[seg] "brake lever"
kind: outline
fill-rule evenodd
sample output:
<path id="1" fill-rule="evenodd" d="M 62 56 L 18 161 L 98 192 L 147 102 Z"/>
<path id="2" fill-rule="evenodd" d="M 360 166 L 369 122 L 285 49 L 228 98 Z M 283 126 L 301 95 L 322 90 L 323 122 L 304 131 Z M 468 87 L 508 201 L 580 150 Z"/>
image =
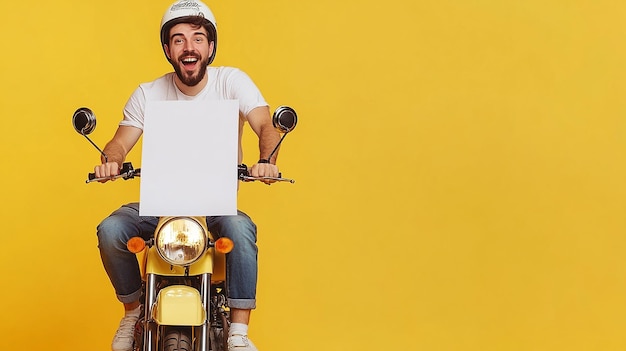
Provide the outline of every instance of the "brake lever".
<path id="1" fill-rule="evenodd" d="M 283 178 L 281 173 L 278 174 L 278 177 L 256 177 L 250 176 L 247 166 L 244 164 L 239 164 L 238 167 L 238 179 L 245 182 L 260 181 L 267 180 L 271 180 L 280 182 L 284 182 L 295 183 L 295 180 L 286 178 Z"/>

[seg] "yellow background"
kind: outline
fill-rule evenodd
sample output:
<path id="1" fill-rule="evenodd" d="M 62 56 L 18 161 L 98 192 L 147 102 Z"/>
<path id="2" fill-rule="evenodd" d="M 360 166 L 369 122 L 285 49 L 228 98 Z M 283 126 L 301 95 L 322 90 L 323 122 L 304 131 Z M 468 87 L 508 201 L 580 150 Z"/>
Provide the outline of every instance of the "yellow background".
<path id="1" fill-rule="evenodd" d="M 297 109 L 301 123 L 283 145 L 279 162 L 284 175 L 297 179 L 297 184 L 242 184 L 239 204 L 259 225 L 260 266 L 259 307 L 253 315 L 251 334 L 260 350 L 622 350 L 626 348 L 626 161 L 626 103 L 626 5 L 621 1 L 546 0 L 319 1 L 210 1 L 218 20 L 219 40 L 216 64 L 240 67 L 253 78 L 273 108 L 285 103 Z M 90 106 L 99 118 L 93 138 L 102 147 L 115 130 L 125 101 L 136 86 L 170 70 L 158 42 L 158 25 L 169 0 L 49 1 L 3 2 L 0 24 L 3 39 L 0 65 L 2 133 L 1 139 L 0 326 L 3 335 L 2 350 L 107 350 L 122 312 L 102 268 L 96 246 L 95 225 L 121 203 L 138 199 L 138 181 L 85 185 L 84 178 L 98 160 L 98 153 L 70 127 L 71 115 L 80 106 Z M 251 165 L 258 157 L 253 135 L 247 134 L 245 161 Z M 129 159 L 140 166 L 139 147 Z"/>

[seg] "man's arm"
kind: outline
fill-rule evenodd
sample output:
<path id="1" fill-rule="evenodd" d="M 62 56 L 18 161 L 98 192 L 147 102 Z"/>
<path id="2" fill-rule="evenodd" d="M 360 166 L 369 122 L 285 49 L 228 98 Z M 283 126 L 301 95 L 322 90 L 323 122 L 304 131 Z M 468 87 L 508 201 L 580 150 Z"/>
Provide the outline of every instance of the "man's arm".
<path id="1" fill-rule="evenodd" d="M 128 153 L 134 146 L 139 139 L 142 133 L 141 129 L 135 127 L 125 126 L 120 126 L 111 140 L 106 145 L 103 151 L 107 158 L 107 160 L 101 157 L 102 164 L 94 167 L 94 171 L 97 178 L 106 177 L 111 177 L 119 174 L 119 170 L 125 159 Z"/>
<path id="2" fill-rule="evenodd" d="M 247 118 L 248 122 L 253 130 L 257 135 L 259 139 L 259 143 L 260 159 L 267 159 L 278 143 L 280 139 L 280 136 L 277 130 L 273 127 L 269 111 L 269 107 L 265 106 L 261 106 L 253 109 L 248 115 Z M 278 149 L 272 156 L 268 163 L 257 163 L 253 165 L 250 171 L 251 175 L 257 177 L 269 176 L 270 177 L 277 177 L 279 173 L 276 164 Z"/>

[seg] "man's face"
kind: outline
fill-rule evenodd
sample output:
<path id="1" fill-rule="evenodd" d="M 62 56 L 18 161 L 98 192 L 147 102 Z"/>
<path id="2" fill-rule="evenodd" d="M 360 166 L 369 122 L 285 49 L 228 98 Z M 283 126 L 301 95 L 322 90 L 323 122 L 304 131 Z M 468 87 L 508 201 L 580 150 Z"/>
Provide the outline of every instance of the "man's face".
<path id="1" fill-rule="evenodd" d="M 206 29 L 202 26 L 198 27 L 186 23 L 182 23 L 176 25 L 170 29 L 170 36 L 169 43 L 165 45 L 165 51 L 179 79 L 187 86 L 194 86 L 203 80 L 206 73 L 206 69 L 209 59 L 213 53 L 214 43 L 209 42 Z"/>

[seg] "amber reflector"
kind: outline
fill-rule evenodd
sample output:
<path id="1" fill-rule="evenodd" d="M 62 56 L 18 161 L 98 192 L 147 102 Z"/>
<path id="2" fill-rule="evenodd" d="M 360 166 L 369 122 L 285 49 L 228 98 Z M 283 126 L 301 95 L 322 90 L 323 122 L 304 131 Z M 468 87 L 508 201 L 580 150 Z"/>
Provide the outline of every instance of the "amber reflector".
<path id="1" fill-rule="evenodd" d="M 233 241 L 231 239 L 223 237 L 223 238 L 218 239 L 215 243 L 215 248 L 217 252 L 224 253 L 224 254 L 228 253 L 233 250 L 234 245 Z"/>
<path id="2" fill-rule="evenodd" d="M 130 252 L 134 253 L 138 253 L 144 250 L 144 249 L 146 245 L 145 240 L 140 237 L 132 237 L 127 243 L 127 247 Z"/>

